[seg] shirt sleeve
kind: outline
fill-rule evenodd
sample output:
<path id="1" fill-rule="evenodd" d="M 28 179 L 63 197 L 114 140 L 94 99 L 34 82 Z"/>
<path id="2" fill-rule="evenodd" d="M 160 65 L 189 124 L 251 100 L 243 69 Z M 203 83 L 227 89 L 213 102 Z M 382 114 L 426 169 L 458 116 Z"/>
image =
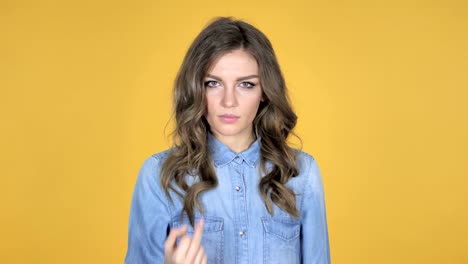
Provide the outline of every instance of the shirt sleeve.
<path id="1" fill-rule="evenodd" d="M 128 246 L 124 264 L 164 263 L 164 243 L 166 239 L 170 220 L 170 214 L 168 201 L 159 183 L 160 163 L 162 162 L 157 158 L 153 156 L 145 161 L 140 169 L 133 193 L 130 212 L 128 231 Z"/>
<path id="2" fill-rule="evenodd" d="M 302 254 L 302 263 L 307 264 L 326 264 L 330 263 L 330 254 L 328 232 L 324 194 L 323 186 L 319 168 L 315 159 L 311 156 L 307 156 L 306 168 L 308 167 L 306 176 L 307 178 L 307 183 L 305 186 L 304 195 L 302 203 L 301 249 Z"/>

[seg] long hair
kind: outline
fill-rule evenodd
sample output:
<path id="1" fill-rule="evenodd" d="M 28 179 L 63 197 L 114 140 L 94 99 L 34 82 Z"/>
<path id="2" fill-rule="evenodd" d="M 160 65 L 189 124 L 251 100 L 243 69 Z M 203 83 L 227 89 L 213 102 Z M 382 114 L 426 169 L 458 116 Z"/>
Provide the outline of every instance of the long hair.
<path id="1" fill-rule="evenodd" d="M 295 152 L 287 143 L 287 137 L 292 134 L 298 118 L 292 109 L 287 95 L 285 81 L 272 46 L 267 37 L 253 26 L 243 21 L 234 19 L 230 17 L 218 17 L 206 26 L 195 39 L 188 50 L 175 80 L 173 95 L 175 126 L 173 133 L 173 139 L 174 147 L 163 164 L 161 172 L 161 184 L 167 195 L 172 202 L 170 191 L 176 193 L 183 201 L 182 215 L 186 213 L 191 224 L 194 225 L 194 209 L 205 211 L 199 200 L 200 193 L 215 188 L 218 182 L 207 141 L 210 128 L 204 116 L 206 112 L 205 88 L 203 81 L 205 76 L 215 60 L 226 53 L 238 49 L 243 49 L 255 58 L 259 67 L 259 77 L 264 97 L 253 123 L 253 130 L 256 137 L 260 139 L 260 150 L 261 154 L 260 167 L 265 175 L 261 179 L 258 187 L 266 207 L 270 215 L 274 212 L 272 202 L 295 218 L 300 215 L 296 207 L 295 193 L 286 184 L 290 178 L 299 175 Z M 199 180 L 189 186 L 186 181 L 186 176 L 198 176 Z M 267 170 L 267 162 L 271 163 L 271 169 Z"/>

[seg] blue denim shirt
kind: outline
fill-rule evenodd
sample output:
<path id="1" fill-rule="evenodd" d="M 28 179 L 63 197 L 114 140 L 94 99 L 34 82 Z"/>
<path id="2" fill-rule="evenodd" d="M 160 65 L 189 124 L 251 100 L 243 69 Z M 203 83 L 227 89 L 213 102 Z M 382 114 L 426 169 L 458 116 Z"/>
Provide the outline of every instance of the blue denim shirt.
<path id="1" fill-rule="evenodd" d="M 242 153 L 236 153 L 209 134 L 209 144 L 219 184 L 215 189 L 201 193 L 200 199 L 205 209 L 204 215 L 197 211 L 195 215 L 195 223 L 203 216 L 205 222 L 202 243 L 208 258 L 208 263 L 324 263 L 330 263 L 330 255 L 323 186 L 318 166 L 313 156 L 298 150 L 298 162 L 300 173 L 297 177 L 291 178 L 287 184 L 296 194 L 297 207 L 302 215 L 298 218 L 293 218 L 274 204 L 274 215 L 269 214 L 261 198 L 258 187 L 260 178 L 260 149 L 258 140 Z M 159 173 L 162 164 L 169 152 L 165 151 L 154 155 L 145 161 L 139 173 L 135 187 L 130 212 L 128 246 L 125 264 L 164 263 L 164 243 L 171 228 L 189 223 L 186 217 L 180 222 L 181 200 L 171 193 L 174 203 L 169 202 L 159 182 Z M 189 225 L 188 233 L 193 233 L 193 228 Z"/>

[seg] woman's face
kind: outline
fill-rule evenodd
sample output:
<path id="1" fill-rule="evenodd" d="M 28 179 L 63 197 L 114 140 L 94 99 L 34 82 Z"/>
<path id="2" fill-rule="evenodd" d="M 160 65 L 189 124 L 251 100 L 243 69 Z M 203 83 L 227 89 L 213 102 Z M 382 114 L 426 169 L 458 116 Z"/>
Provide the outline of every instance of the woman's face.
<path id="1" fill-rule="evenodd" d="M 226 54 L 217 59 L 211 69 L 205 77 L 204 82 L 206 89 L 207 112 L 205 116 L 210 126 L 211 133 L 222 142 L 245 142 L 250 141 L 253 137 L 253 121 L 256 115 L 260 103 L 263 98 L 258 75 L 258 66 L 256 61 L 250 54 L 243 50 L 239 49 Z"/>

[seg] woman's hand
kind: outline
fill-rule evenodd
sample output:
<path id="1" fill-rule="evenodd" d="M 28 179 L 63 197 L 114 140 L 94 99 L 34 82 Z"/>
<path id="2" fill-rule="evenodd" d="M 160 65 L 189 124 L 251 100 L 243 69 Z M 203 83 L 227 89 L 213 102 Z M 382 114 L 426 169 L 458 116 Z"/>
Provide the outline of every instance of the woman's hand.
<path id="1" fill-rule="evenodd" d="M 200 264 L 198 263 L 207 264 L 207 257 L 201 244 L 201 240 L 203 232 L 203 227 L 204 223 L 203 220 L 200 220 L 195 227 L 194 233 L 191 239 L 187 233 L 187 225 L 171 230 L 167 239 L 164 245 L 165 255 L 165 264 Z M 176 247 L 176 241 L 178 237 L 181 237 L 178 245 Z"/>

